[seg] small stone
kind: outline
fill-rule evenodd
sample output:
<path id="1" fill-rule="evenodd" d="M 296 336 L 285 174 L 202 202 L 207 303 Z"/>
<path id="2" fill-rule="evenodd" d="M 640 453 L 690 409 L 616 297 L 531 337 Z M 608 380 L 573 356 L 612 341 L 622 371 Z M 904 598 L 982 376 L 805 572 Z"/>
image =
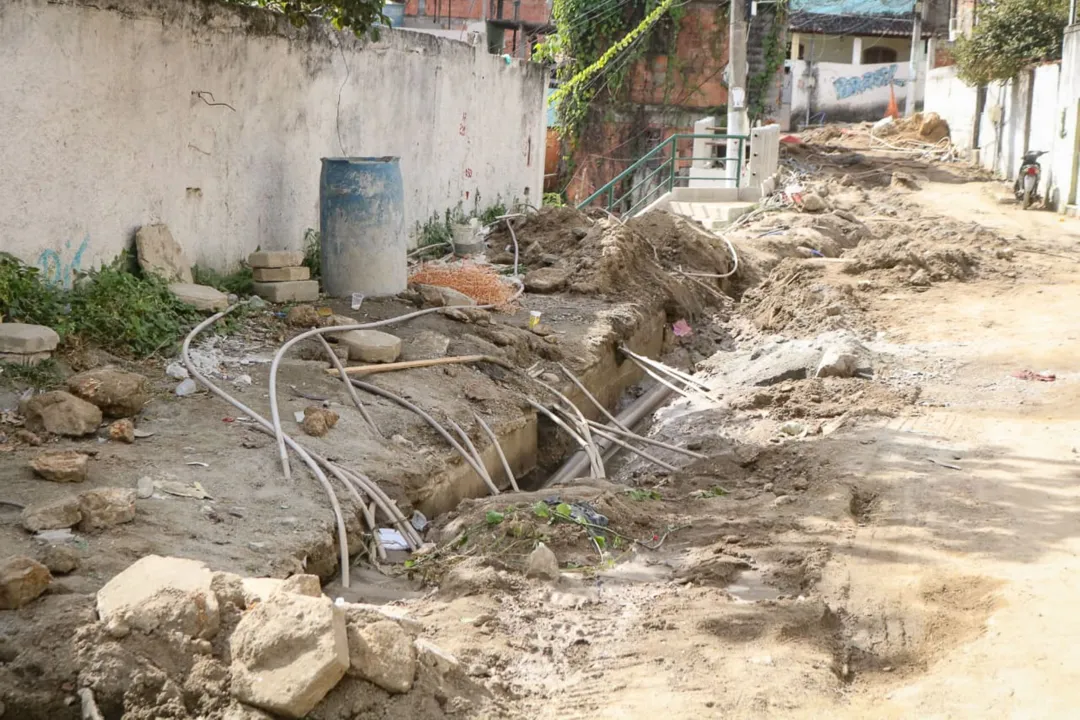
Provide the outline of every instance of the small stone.
<path id="1" fill-rule="evenodd" d="M 41 556 L 41 561 L 53 575 L 61 575 L 71 573 L 79 567 L 80 556 L 77 550 L 71 547 L 63 545 L 49 545 Z"/>
<path id="2" fill-rule="evenodd" d="M 789 436 L 798 436 L 803 434 L 806 430 L 805 426 L 798 422 L 794 421 L 787 421 L 780 426 L 780 432 Z"/>
<path id="3" fill-rule="evenodd" d="M 82 453 L 74 451 L 50 451 L 41 454 L 31 460 L 30 464 L 35 473 L 46 480 L 63 483 L 80 483 L 86 480 L 88 472 L 88 456 Z"/>
<path id="4" fill-rule="evenodd" d="M 82 520 L 81 505 L 79 498 L 74 495 L 56 500 L 32 505 L 24 509 L 21 516 L 24 528 L 30 532 L 35 533 L 50 530 L 57 530 L 74 526 Z"/>
<path id="5" fill-rule="evenodd" d="M 390 620 L 383 620 L 366 624 L 349 624 L 347 629 L 348 635 L 350 666 L 349 674 L 361 677 L 392 693 L 404 693 L 411 690 L 416 672 L 417 654 L 412 639 L 398 623 Z"/>
<path id="6" fill-rule="evenodd" d="M 165 224 L 155 224 L 141 227 L 136 233 L 136 254 L 140 268 L 148 274 L 156 275 L 168 282 L 193 283 L 193 277 L 190 263 L 185 257 L 181 246 L 173 237 Z"/>
<path id="7" fill-rule="evenodd" d="M 303 266 L 291 266 L 293 267 L 271 268 L 253 268 L 253 280 L 256 282 L 273 282 L 306 281 L 310 279 L 310 268 Z"/>
<path id="8" fill-rule="evenodd" d="M 321 325 L 320 317 L 316 309 L 310 305 L 298 305 L 290 308 L 286 316 L 286 323 L 294 327 L 313 328 Z"/>
<path id="9" fill-rule="evenodd" d="M 561 576 L 557 558 L 553 551 L 541 542 L 527 559 L 525 576 L 529 578 L 535 578 L 550 581 L 557 581 Z"/>
<path id="10" fill-rule="evenodd" d="M 182 302 L 202 311 L 220 311 L 228 307 L 228 296 L 212 287 L 188 283 L 173 283 L 168 286 L 170 291 Z"/>
<path id="11" fill-rule="evenodd" d="M 24 429 L 19 429 L 14 434 L 15 439 L 27 445 L 34 446 L 40 446 L 42 442 L 41 438 L 34 433 Z"/>
<path id="12" fill-rule="evenodd" d="M 575 227 L 571 229 L 571 233 L 575 239 L 583 239 L 587 236 L 589 231 L 588 228 L 582 227 Z"/>
<path id="13" fill-rule="evenodd" d="M 545 267 L 532 270 L 526 274 L 523 281 L 527 291 L 537 293 L 550 293 L 559 291 L 566 286 L 571 272 L 567 269 L 556 267 Z"/>
<path id="14" fill-rule="evenodd" d="M 101 410 L 92 404 L 64 391 L 53 391 L 34 396 L 22 404 L 21 411 L 25 418 L 25 427 L 32 432 L 46 432 L 54 434 L 77 437 L 94 433 L 103 420 Z"/>
<path id="15" fill-rule="evenodd" d="M 52 581 L 52 577 L 47 567 L 30 558 L 18 556 L 13 556 L 0 561 L 0 610 L 12 610 L 21 608 L 41 595 Z"/>
<path id="16" fill-rule="evenodd" d="M 147 499 L 152 497 L 155 491 L 155 482 L 153 477 L 149 476 L 143 476 L 138 479 L 136 489 L 136 497 L 139 499 Z"/>
<path id="17" fill-rule="evenodd" d="M 338 414 L 328 409 L 314 406 L 310 406 L 304 410 L 304 418 L 301 425 L 305 433 L 314 437 L 322 437 L 331 429 L 335 426 L 339 418 Z"/>
<path id="18" fill-rule="evenodd" d="M 110 440 L 132 444 L 135 440 L 135 430 L 134 423 L 129 419 L 125 418 L 114 422 L 110 425 L 108 433 Z"/>
<path id="19" fill-rule="evenodd" d="M 246 609 L 246 601 L 243 583 L 243 578 L 233 573 L 218 571 L 212 573 L 211 582 L 211 588 L 218 600 L 219 608 L 223 608 L 230 603 L 238 609 Z"/>
<path id="20" fill-rule="evenodd" d="M 336 334 L 338 341 L 349 349 L 349 359 L 370 363 L 387 363 L 396 361 L 401 353 L 402 341 L 396 336 L 377 330 L 353 330 Z"/>
<path id="21" fill-rule="evenodd" d="M 775 498 L 773 502 L 774 506 L 778 507 L 786 505 L 795 503 L 797 499 L 793 496 L 789 495 L 780 495 Z"/>
<path id="22" fill-rule="evenodd" d="M 318 299 L 319 293 L 319 282 L 314 280 L 304 281 L 274 282 L 269 283 L 259 282 L 253 282 L 253 289 L 254 293 L 272 303 L 299 302 L 312 302 Z"/>
<path id="23" fill-rule="evenodd" d="M 815 213 L 826 211 L 827 206 L 823 198 L 815 193 L 809 192 L 802 195 L 801 207 L 804 212 Z"/>
<path id="24" fill-rule="evenodd" d="M 444 307 L 473 306 L 477 304 L 474 299 L 456 290 L 445 287 L 421 284 L 417 284 L 415 288 L 420 293 L 424 307 Z"/>
<path id="25" fill-rule="evenodd" d="M 97 406 L 106 417 L 125 418 L 138 414 L 151 398 L 151 390 L 149 381 L 145 376 L 108 366 L 77 374 L 68 380 L 68 389 L 72 394 Z"/>
<path id="26" fill-rule="evenodd" d="M 108 528 L 135 520 L 135 508 L 136 490 L 128 488 L 105 487 L 87 491 L 79 496 L 82 519 L 79 525 L 79 530 L 86 531 Z"/>
<path id="27" fill-rule="evenodd" d="M 774 483 L 768 482 L 770 483 L 765 483 L 762 488 L 764 492 L 768 493 L 773 491 L 775 486 L 774 487 Z"/>
<path id="28" fill-rule="evenodd" d="M 925 287 L 931 284 L 929 276 L 925 269 L 918 269 L 909 279 L 909 284 L 918 287 Z"/>
<path id="29" fill-rule="evenodd" d="M 248 265 L 253 268 L 280 268 L 301 266 L 305 257 L 302 252 L 294 251 L 257 251 L 250 254 L 248 258 Z"/>
<path id="30" fill-rule="evenodd" d="M 854 375 L 858 366 L 858 359 L 855 354 L 838 347 L 829 347 L 824 353 L 816 369 L 815 377 L 837 377 L 848 378 Z"/>
<path id="31" fill-rule="evenodd" d="M 251 296 L 247 301 L 250 309 L 257 310 L 265 309 L 268 304 L 265 300 L 257 296 Z"/>
<path id="32" fill-rule="evenodd" d="M 49 327 L 40 325 L 17 323 L 0 322 L 0 353 L 6 353 L 26 355 L 51 352 L 59 345 L 59 335 Z"/>
<path id="33" fill-rule="evenodd" d="M 332 314 L 327 316 L 319 316 L 318 327 L 337 327 L 361 324 L 361 321 L 350 317 L 336 314 Z"/>

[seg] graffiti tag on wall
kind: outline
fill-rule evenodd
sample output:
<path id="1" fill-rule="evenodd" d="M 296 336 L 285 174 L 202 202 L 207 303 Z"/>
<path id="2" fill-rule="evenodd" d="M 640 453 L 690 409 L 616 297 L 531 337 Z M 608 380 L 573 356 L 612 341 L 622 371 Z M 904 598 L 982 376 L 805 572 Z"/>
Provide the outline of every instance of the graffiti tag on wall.
<path id="1" fill-rule="evenodd" d="M 67 240 L 64 251 L 49 249 L 42 250 L 38 258 L 37 264 L 45 281 L 50 284 L 70 289 L 76 276 L 82 269 L 82 256 L 89 246 L 90 236 L 86 235 L 69 260 L 65 262 L 64 257 L 71 249 L 71 241 Z"/>
<path id="2" fill-rule="evenodd" d="M 902 88 L 907 81 L 895 77 L 898 70 L 898 64 L 892 64 L 875 70 L 866 72 L 861 75 L 837 78 L 833 82 L 837 97 L 841 100 L 875 89 L 895 85 Z"/>

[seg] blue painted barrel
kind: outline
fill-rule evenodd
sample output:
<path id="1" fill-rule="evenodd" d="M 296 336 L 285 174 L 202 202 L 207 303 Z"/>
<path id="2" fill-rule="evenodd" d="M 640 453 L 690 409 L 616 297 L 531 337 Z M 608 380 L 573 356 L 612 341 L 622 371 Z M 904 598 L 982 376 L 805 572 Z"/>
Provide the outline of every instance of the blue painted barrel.
<path id="1" fill-rule="evenodd" d="M 320 194 L 321 269 L 324 292 L 333 297 L 345 297 L 354 292 L 374 296 L 396 295 L 407 287 L 407 234 L 405 226 L 403 182 L 397 157 L 367 157 L 363 158 L 323 158 L 322 163 Z"/>
<path id="2" fill-rule="evenodd" d="M 383 12 L 389 21 L 391 27 L 402 27 L 404 23 L 405 11 L 405 7 L 404 3 L 388 2 L 384 4 Z"/>

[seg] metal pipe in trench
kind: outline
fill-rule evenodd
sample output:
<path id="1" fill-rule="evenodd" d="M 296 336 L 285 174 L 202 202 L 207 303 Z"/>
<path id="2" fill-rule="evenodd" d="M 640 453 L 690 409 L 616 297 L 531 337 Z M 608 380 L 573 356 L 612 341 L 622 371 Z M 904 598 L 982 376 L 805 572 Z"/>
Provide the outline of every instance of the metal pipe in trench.
<path id="1" fill-rule="evenodd" d="M 671 389 L 663 385 L 656 385 L 617 416 L 620 423 L 627 427 L 632 427 L 658 408 L 672 393 Z M 567 479 L 571 479 L 581 476 L 590 467 L 590 461 L 587 454 L 580 450 L 573 455 L 557 470 L 542 483 L 542 488 Z M 614 444 L 604 438 L 599 438 L 596 445 L 601 446 L 601 454 Z"/>

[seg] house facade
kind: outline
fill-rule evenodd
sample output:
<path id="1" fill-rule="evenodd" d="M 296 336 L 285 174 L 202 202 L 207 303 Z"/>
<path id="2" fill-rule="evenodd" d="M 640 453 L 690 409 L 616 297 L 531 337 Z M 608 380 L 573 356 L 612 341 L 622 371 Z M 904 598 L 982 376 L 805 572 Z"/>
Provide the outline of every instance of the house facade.
<path id="1" fill-rule="evenodd" d="M 533 50 L 553 28 L 551 24 L 552 0 L 406 0 L 402 28 L 485 45 L 490 52 L 528 60 Z"/>

